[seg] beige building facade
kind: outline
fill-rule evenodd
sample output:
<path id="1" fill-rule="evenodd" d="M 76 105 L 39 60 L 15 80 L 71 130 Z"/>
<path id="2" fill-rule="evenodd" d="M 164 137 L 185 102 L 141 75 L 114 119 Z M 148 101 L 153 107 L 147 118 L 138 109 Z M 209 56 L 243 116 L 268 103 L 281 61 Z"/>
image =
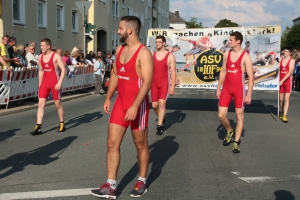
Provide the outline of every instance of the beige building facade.
<path id="1" fill-rule="evenodd" d="M 26 44 L 33 40 L 37 42 L 38 46 L 40 40 L 47 37 L 52 40 L 52 46 L 70 51 L 74 46 L 84 49 L 84 38 L 85 32 L 83 14 L 81 8 L 78 8 L 75 2 L 87 2 L 79 0 L 0 0 L 0 36 L 7 35 L 17 37 L 17 43 Z M 86 51 L 114 51 L 119 44 L 120 46 L 119 37 L 117 33 L 120 20 L 122 16 L 133 15 L 140 18 L 142 25 L 140 33 L 140 39 L 142 43 L 146 44 L 147 40 L 147 33 L 149 28 L 169 28 L 169 0 L 91 0 L 90 9 L 86 9 L 87 17 L 87 22 L 96 25 L 96 35 L 91 36 L 93 40 L 88 43 Z"/>

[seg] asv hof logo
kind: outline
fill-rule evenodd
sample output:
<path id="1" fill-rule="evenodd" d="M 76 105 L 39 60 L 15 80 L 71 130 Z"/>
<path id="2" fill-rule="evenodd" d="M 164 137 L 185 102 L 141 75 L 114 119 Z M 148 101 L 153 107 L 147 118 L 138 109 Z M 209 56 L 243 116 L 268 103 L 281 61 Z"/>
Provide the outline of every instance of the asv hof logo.
<path id="1" fill-rule="evenodd" d="M 202 82 L 208 82 L 206 83 L 214 82 L 218 81 L 219 74 L 222 67 L 223 61 L 223 53 L 215 49 L 210 49 L 205 51 L 201 52 L 197 59 L 197 63 L 194 67 L 194 73 L 197 78 Z"/>

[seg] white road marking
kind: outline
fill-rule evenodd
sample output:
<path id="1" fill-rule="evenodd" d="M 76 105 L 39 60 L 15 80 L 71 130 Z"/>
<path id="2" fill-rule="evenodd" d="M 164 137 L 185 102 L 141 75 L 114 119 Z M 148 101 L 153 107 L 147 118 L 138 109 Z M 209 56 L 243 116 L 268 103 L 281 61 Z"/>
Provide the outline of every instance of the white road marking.
<path id="1" fill-rule="evenodd" d="M 237 177 L 240 179 L 248 183 L 261 182 L 266 182 L 275 181 L 276 179 L 276 177 L 263 176 L 261 177 Z"/>
<path id="2" fill-rule="evenodd" d="M 28 192 L 10 193 L 4 193 L 0 194 L 0 200 L 5 200 L 26 199 L 33 199 L 40 198 L 38 199 L 44 198 L 63 197 L 74 196 L 89 195 L 92 193 L 89 191 L 96 188 L 84 188 L 82 189 L 77 189 L 61 190 L 41 191 Z"/>

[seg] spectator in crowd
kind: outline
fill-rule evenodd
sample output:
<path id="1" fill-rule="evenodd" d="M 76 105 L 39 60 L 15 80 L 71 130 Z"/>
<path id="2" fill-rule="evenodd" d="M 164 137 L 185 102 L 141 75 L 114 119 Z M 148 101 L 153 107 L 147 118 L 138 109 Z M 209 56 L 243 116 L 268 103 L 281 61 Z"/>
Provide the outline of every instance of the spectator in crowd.
<path id="1" fill-rule="evenodd" d="M 294 90 L 298 90 L 299 88 L 299 82 L 300 66 L 300 58 L 297 58 L 295 64 L 295 68 L 293 72 L 293 88 Z"/>
<path id="2" fill-rule="evenodd" d="M 115 60 L 115 50 L 112 51 L 112 55 L 111 59 L 114 64 Z"/>
<path id="3" fill-rule="evenodd" d="M 112 64 L 113 62 L 111 58 L 111 54 L 109 53 L 107 54 L 105 59 L 107 64 Z"/>
<path id="4" fill-rule="evenodd" d="M 88 65 L 89 67 L 94 66 L 91 60 L 92 59 L 90 54 L 86 54 L 86 56 L 84 62 L 84 63 Z"/>
<path id="5" fill-rule="evenodd" d="M 94 64 L 95 83 L 95 95 L 99 95 L 100 93 L 101 88 L 102 90 L 102 82 L 103 78 L 102 75 L 102 71 L 104 71 L 103 66 L 102 57 L 98 56 L 96 58 L 96 62 Z"/>
<path id="6" fill-rule="evenodd" d="M 10 37 L 10 38 L 7 45 L 6 45 L 8 52 L 10 60 L 11 59 L 12 59 L 16 58 L 15 54 L 14 49 L 13 49 L 17 42 L 16 38 L 14 37 Z M 19 66 L 21 66 L 19 62 L 20 61 L 13 61 L 12 60 L 11 65 L 14 69 Z"/>
<path id="7" fill-rule="evenodd" d="M 72 62 L 70 58 L 70 52 L 69 51 L 65 51 L 63 56 L 62 59 L 65 65 L 72 65 Z"/>
<path id="8" fill-rule="evenodd" d="M 34 45 L 29 45 L 27 48 L 28 51 L 26 55 L 27 65 L 27 69 L 31 69 L 35 70 L 33 69 L 37 68 L 38 62 L 39 64 L 38 55 L 36 55 L 34 51 L 35 51 L 35 49 Z"/>
<path id="9" fill-rule="evenodd" d="M 97 54 L 97 56 L 102 56 L 102 52 L 100 51 L 98 51 Z"/>
<path id="10" fill-rule="evenodd" d="M 62 57 L 63 56 L 62 52 L 63 53 L 62 49 L 58 48 L 56 51 L 56 53 L 57 53 Z"/>
<path id="11" fill-rule="evenodd" d="M 8 43 L 9 39 L 10 39 L 8 35 L 6 35 L 2 37 L 2 42 L 0 44 L 0 53 L 2 57 L 6 63 L 8 67 L 8 69 L 11 69 L 11 62 L 19 61 L 19 59 L 15 58 L 11 59 L 9 56 L 8 50 L 6 46 Z M 1 66 L 3 66 L 2 64 Z"/>
<path id="12" fill-rule="evenodd" d="M 2 71 L 2 69 L 7 69 L 12 70 L 13 68 L 7 65 L 7 64 L 1 55 L 0 56 L 0 60 L 1 66 L 0 67 L 0 71 Z"/>
<path id="13" fill-rule="evenodd" d="M 27 62 L 24 56 L 23 57 L 24 53 L 24 46 L 20 44 L 19 44 L 15 46 L 14 47 L 14 53 L 15 57 L 19 58 L 20 60 L 19 64 L 17 64 L 18 67 L 22 67 L 22 68 L 24 71 L 27 67 Z"/>
<path id="14" fill-rule="evenodd" d="M 79 56 L 78 50 L 80 49 L 74 50 L 74 47 L 71 54 L 71 61 L 73 66 L 78 67 L 82 67 L 85 65 L 82 63 L 78 61 L 80 61 Z"/>
<path id="15" fill-rule="evenodd" d="M 28 49 L 29 44 L 25 44 L 24 46 L 23 57 L 25 58 L 27 54 L 28 50 L 27 47 Z"/>

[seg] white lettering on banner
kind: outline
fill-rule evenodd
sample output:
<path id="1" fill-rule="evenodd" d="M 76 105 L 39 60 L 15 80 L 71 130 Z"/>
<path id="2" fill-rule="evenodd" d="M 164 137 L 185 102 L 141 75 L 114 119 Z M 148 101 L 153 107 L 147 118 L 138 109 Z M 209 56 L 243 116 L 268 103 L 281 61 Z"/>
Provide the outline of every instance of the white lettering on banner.
<path id="1" fill-rule="evenodd" d="M 274 84 L 270 83 L 271 84 L 256 84 L 255 86 L 258 88 L 274 88 L 272 89 L 278 88 L 278 84 Z"/>
<path id="2" fill-rule="evenodd" d="M 131 79 L 128 77 L 118 75 L 119 80 L 120 79 L 129 80 Z"/>

